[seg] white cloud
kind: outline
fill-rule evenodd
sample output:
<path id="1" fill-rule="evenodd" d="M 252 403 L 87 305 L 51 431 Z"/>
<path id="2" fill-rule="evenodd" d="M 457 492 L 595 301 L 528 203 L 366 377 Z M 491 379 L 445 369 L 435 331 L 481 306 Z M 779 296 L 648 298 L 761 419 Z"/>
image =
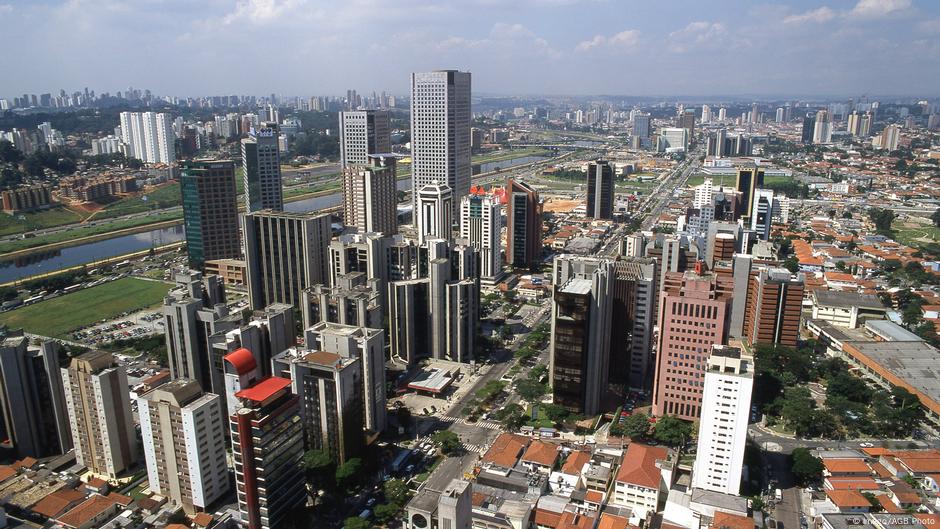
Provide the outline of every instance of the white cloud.
<path id="1" fill-rule="evenodd" d="M 591 39 L 580 42 L 576 47 L 576 51 L 588 51 L 592 49 L 605 47 L 622 51 L 629 51 L 635 49 L 640 41 L 640 32 L 637 30 L 624 30 L 610 37 L 602 35 L 596 35 Z"/>
<path id="2" fill-rule="evenodd" d="M 784 24 L 800 24 L 808 22 L 821 23 L 826 22 L 835 18 L 836 14 L 833 10 L 826 6 L 822 6 L 822 7 L 802 13 L 788 16 L 783 19 Z"/>
<path id="3" fill-rule="evenodd" d="M 859 0 L 855 7 L 851 11 L 851 15 L 862 17 L 878 17 L 906 9 L 911 6 L 911 0 Z"/>
<path id="4" fill-rule="evenodd" d="M 709 44 L 716 45 L 720 44 L 726 34 L 726 29 L 723 23 L 719 22 L 696 21 L 690 23 L 683 29 L 671 32 L 668 37 L 668 49 L 673 52 L 678 53 L 683 53 L 690 50 L 693 47 L 697 47 Z"/>
<path id="5" fill-rule="evenodd" d="M 931 33 L 940 33 L 940 19 L 928 19 L 921 22 L 917 24 L 917 29 L 922 32 Z"/>
<path id="6" fill-rule="evenodd" d="M 13 6 L 9 4 L 0 4 L 0 13 L 12 13 L 13 11 Z"/>
<path id="7" fill-rule="evenodd" d="M 562 55 L 559 51 L 554 49 L 548 42 L 523 25 L 519 24 L 495 23 L 487 38 L 474 39 L 457 36 L 450 36 L 436 44 L 441 49 L 449 49 L 460 48 L 476 50 L 487 48 L 495 48 L 504 52 L 508 50 L 515 53 L 529 53 L 556 59 Z"/>

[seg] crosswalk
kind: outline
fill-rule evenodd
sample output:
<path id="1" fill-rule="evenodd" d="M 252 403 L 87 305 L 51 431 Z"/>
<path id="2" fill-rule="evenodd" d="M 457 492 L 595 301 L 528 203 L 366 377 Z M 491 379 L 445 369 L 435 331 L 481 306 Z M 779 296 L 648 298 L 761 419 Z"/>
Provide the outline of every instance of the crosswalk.
<path id="1" fill-rule="evenodd" d="M 469 452 L 474 452 L 479 454 L 483 454 L 487 451 L 488 447 L 484 445 L 479 445 L 466 443 L 462 443 L 463 448 Z"/>

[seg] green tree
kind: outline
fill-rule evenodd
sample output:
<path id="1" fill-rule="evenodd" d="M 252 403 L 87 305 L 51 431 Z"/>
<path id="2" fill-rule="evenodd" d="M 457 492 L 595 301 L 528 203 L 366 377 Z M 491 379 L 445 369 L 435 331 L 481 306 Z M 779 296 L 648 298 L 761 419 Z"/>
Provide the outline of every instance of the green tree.
<path id="1" fill-rule="evenodd" d="M 476 396 L 483 401 L 487 402 L 491 400 L 501 393 L 505 388 L 506 382 L 498 380 L 490 380 L 482 388 L 477 391 Z"/>
<path id="2" fill-rule="evenodd" d="M 807 448 L 799 447 L 794 449 L 791 455 L 791 470 L 798 484 L 805 486 L 815 482 L 821 479 L 823 470 L 823 464 L 821 459 L 812 455 Z"/>
<path id="3" fill-rule="evenodd" d="M 448 430 L 441 430 L 432 435 L 431 441 L 441 448 L 442 452 L 446 455 L 451 455 L 457 453 L 461 448 L 460 440 L 458 435 Z"/>
<path id="4" fill-rule="evenodd" d="M 674 447 L 678 447 L 691 439 L 692 427 L 691 423 L 670 415 L 664 415 L 657 421 L 654 431 L 654 438 L 658 441 Z"/>
<path id="5" fill-rule="evenodd" d="M 328 450 L 309 450 L 304 453 L 302 463 L 302 467 L 306 470 L 311 481 L 317 488 L 329 488 L 332 484 L 329 479 L 335 476 L 335 467 L 334 462 Z"/>
<path id="6" fill-rule="evenodd" d="M 408 486 L 404 480 L 398 479 L 392 479 L 385 482 L 383 487 L 385 495 L 386 501 L 403 507 L 408 501 L 410 494 Z"/>
<path id="7" fill-rule="evenodd" d="M 378 522 L 382 524 L 387 524 L 396 518 L 398 514 L 401 510 L 400 506 L 390 503 L 382 503 L 384 504 L 379 504 L 374 507 L 374 513 Z"/>
<path id="8" fill-rule="evenodd" d="M 650 426 L 649 417 L 646 413 L 633 413 L 624 420 L 623 427 L 624 435 L 633 439 L 641 438 L 647 434 Z"/>
<path id="9" fill-rule="evenodd" d="M 349 517 L 345 519 L 343 526 L 344 529 L 372 529 L 373 526 L 372 523 L 367 520 L 361 518 L 357 517 Z"/>
<path id="10" fill-rule="evenodd" d="M 15 165 L 19 163 L 23 160 L 23 153 L 17 149 L 15 147 L 9 140 L 0 140 L 0 162 L 13 164 Z"/>
<path id="11" fill-rule="evenodd" d="M 335 473 L 336 484 L 339 490 L 348 492 L 354 488 L 361 478 L 360 472 L 362 468 L 363 463 L 360 458 L 352 458 L 337 467 Z"/>
<path id="12" fill-rule="evenodd" d="M 535 402 L 541 399 L 541 397 L 547 393 L 548 389 L 546 385 L 535 380 L 526 378 L 522 379 L 516 380 L 514 385 L 517 393 L 525 400 L 529 402 Z"/>

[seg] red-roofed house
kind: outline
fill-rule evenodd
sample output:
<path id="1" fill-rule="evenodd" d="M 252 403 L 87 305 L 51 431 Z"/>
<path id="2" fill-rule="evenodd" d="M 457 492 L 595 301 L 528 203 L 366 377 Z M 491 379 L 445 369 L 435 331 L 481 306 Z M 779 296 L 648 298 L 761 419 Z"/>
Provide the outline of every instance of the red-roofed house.
<path id="1" fill-rule="evenodd" d="M 524 449 L 528 447 L 530 439 L 524 436 L 510 433 L 502 433 L 493 443 L 487 452 L 483 455 L 482 460 L 483 464 L 487 466 L 500 468 L 508 470 L 515 466 L 519 459 Z"/>
<path id="2" fill-rule="evenodd" d="M 523 466 L 530 470 L 548 474 L 552 471 L 558 458 L 558 449 L 557 445 L 539 440 L 534 440 L 530 444 L 521 459 Z"/>
<path id="3" fill-rule="evenodd" d="M 75 507 L 69 510 L 58 518 L 58 522 L 64 526 L 73 529 L 89 529 L 103 525 L 103 523 L 113 517 L 117 513 L 118 504 L 110 498 L 96 494 L 95 494 Z"/>
<path id="4" fill-rule="evenodd" d="M 710 529 L 755 529 L 756 525 L 754 519 L 747 516 L 743 516 L 720 511 L 716 511 Z"/>
<path id="5" fill-rule="evenodd" d="M 657 512 L 660 502 L 668 491 L 669 484 L 664 480 L 662 471 L 658 462 L 665 461 L 670 456 L 667 448 L 649 446 L 638 443 L 631 443 L 625 453 L 615 480 L 615 488 L 612 503 L 632 508 L 631 523 L 635 525 L 640 525 L 640 521 L 646 520 L 651 513 Z"/>
<path id="6" fill-rule="evenodd" d="M 566 495 L 579 486 L 581 479 L 584 466 L 591 460 L 591 454 L 585 451 L 572 451 L 565 460 L 560 470 L 551 473 L 549 480 L 549 485 L 553 493 Z"/>
<path id="7" fill-rule="evenodd" d="M 869 465 L 861 458 L 828 458 L 823 460 L 825 476 L 840 477 L 861 477 L 870 476 L 872 471 Z"/>
<path id="8" fill-rule="evenodd" d="M 826 493 L 829 501 L 842 513 L 856 513 L 869 512 L 871 505 L 865 497 L 860 492 L 852 490 L 827 490 Z"/>

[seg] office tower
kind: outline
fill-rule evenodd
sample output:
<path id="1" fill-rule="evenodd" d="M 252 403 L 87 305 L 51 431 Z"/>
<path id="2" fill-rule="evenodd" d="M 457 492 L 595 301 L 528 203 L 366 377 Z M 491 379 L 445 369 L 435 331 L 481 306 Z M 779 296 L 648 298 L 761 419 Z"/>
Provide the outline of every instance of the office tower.
<path id="1" fill-rule="evenodd" d="M 275 358 L 275 372 L 290 378 L 293 393 L 298 396 L 300 403 L 300 414 L 304 427 L 305 445 L 308 450 L 323 450 L 329 453 L 333 460 L 340 464 L 352 458 L 361 456 L 365 444 L 362 363 L 360 359 L 343 357 L 337 354 L 323 351 L 290 349 Z"/>
<path id="2" fill-rule="evenodd" d="M 124 367 L 117 365 L 111 353 L 100 351 L 91 351 L 72 358 L 69 367 L 60 369 L 76 461 L 94 474 L 114 479 L 137 463 L 138 450 L 134 419 L 131 413 L 127 377 Z"/>
<path id="3" fill-rule="evenodd" d="M 261 211 L 244 215 L 243 217 L 249 299 L 252 308 L 258 309 L 272 303 L 284 303 L 299 307 L 303 290 L 315 284 L 329 284 L 328 247 L 332 235 L 330 214 Z"/>
<path id="4" fill-rule="evenodd" d="M 599 411 L 602 398 L 607 389 L 609 371 L 612 306 L 613 263 L 603 259 L 559 256 L 555 258 L 554 267 L 550 356 L 550 379 L 554 403 L 578 413 L 593 415 Z"/>
<path id="5" fill-rule="evenodd" d="M 241 140 L 241 151 L 243 172 L 246 212 L 252 212 L 267 209 L 278 211 L 283 210 L 283 197 L 280 167 L 279 136 L 277 123 L 264 123 L 257 129 L 252 127 L 248 133 L 248 137 Z"/>
<path id="6" fill-rule="evenodd" d="M 188 515 L 203 512 L 230 489 L 225 447 L 226 433 L 218 395 L 203 392 L 196 380 L 176 379 L 160 386 L 138 397 L 137 404 L 150 490 L 184 509 Z"/>
<path id="7" fill-rule="evenodd" d="M 298 419 L 300 411 L 299 398 L 291 392 L 291 380 L 279 377 L 268 377 L 236 393 L 240 408 L 229 417 L 236 481 L 236 488 L 242 527 L 249 529 L 276 529 L 291 512 L 304 505 L 307 497 L 304 473 L 301 463 L 304 454 L 303 423 Z"/>
<path id="8" fill-rule="evenodd" d="M 754 102 L 751 107 L 751 109 L 747 116 L 748 123 L 758 123 L 760 114 L 758 104 Z"/>
<path id="9" fill-rule="evenodd" d="M 454 209 L 452 203 L 454 199 L 454 191 L 448 186 L 435 181 L 419 188 L 416 195 L 415 224 L 418 235 L 418 244 L 422 245 L 429 239 L 443 239 L 448 241 L 452 240 L 453 221 Z"/>
<path id="10" fill-rule="evenodd" d="M 701 411 L 702 380 L 706 358 L 713 344 L 725 344 L 732 296 L 733 281 L 720 275 L 703 273 L 698 264 L 696 270 L 683 273 L 667 273 L 662 288 L 662 295 L 659 310 L 659 343 L 657 349 L 657 365 L 652 412 L 657 416 L 667 414 L 688 420 L 697 420 Z"/>
<path id="11" fill-rule="evenodd" d="M 391 154 L 368 155 L 367 164 L 347 167 L 343 170 L 343 202 L 344 224 L 350 227 L 355 227 L 361 232 L 375 232 L 387 235 L 392 235 L 398 232 L 397 197 L 397 159 Z"/>
<path id="12" fill-rule="evenodd" d="M 438 522 L 437 527 L 444 529 L 470 529 L 472 524 L 472 486 L 470 482 L 462 479 L 454 479 L 447 486 L 441 494 L 438 500 L 437 511 Z"/>
<path id="13" fill-rule="evenodd" d="M 427 354 L 430 349 L 430 333 L 431 325 L 430 316 L 428 312 L 430 292 L 430 285 L 428 279 L 412 279 L 389 283 L 388 303 L 391 355 L 411 366 L 416 362 L 419 354 Z"/>
<path id="14" fill-rule="evenodd" d="M 650 115 L 646 113 L 636 113 L 633 119 L 633 125 L 632 134 L 634 137 L 638 137 L 644 140 L 650 137 Z"/>
<path id="15" fill-rule="evenodd" d="M 712 111 L 709 105 L 703 105 L 702 110 L 702 116 L 701 121 L 703 124 L 712 122 L 713 116 Z"/>
<path id="16" fill-rule="evenodd" d="M 763 268 L 755 275 L 751 275 L 748 287 L 743 332 L 743 338 L 746 344 L 780 344 L 792 347 L 796 347 L 799 334 L 804 286 L 803 276 L 791 277 L 789 270 L 781 268 Z"/>
<path id="17" fill-rule="evenodd" d="M 679 117 L 678 123 L 678 127 L 682 128 L 686 130 L 690 142 L 694 136 L 695 130 L 695 115 L 693 110 L 689 109 L 684 111 Z"/>
<path id="18" fill-rule="evenodd" d="M 782 123 L 785 121 L 784 117 L 785 113 L 783 107 L 778 107 L 776 111 L 775 120 L 776 123 Z"/>
<path id="19" fill-rule="evenodd" d="M 507 231 L 506 260 L 508 265 L 517 268 L 531 267 L 539 262 L 542 246 L 542 207 L 538 192 L 525 182 L 509 179 L 506 187 L 507 207 L 506 213 L 507 223 Z"/>
<path id="20" fill-rule="evenodd" d="M 172 164 L 176 160 L 175 145 L 175 134 L 173 130 L 173 120 L 169 114 L 149 112 L 121 112 L 120 118 L 122 141 L 126 146 L 128 157 L 138 159 L 146 163 Z"/>
<path id="21" fill-rule="evenodd" d="M 225 291 L 218 276 L 208 276 L 204 278 L 200 272 L 190 271 L 177 274 L 175 278 L 178 287 L 170 291 L 163 300 L 163 331 L 166 336 L 167 357 L 170 363 L 170 377 L 192 379 L 199 383 L 204 391 L 218 391 L 218 384 L 213 384 L 210 336 L 219 332 L 226 332 L 238 327 L 241 322 L 241 314 L 229 314 L 225 301 Z"/>
<path id="22" fill-rule="evenodd" d="M 386 426 L 386 387 L 385 376 L 384 331 L 380 329 L 375 329 L 325 322 L 320 322 L 305 330 L 305 344 L 308 349 L 336 354 L 344 358 L 359 358 L 362 375 L 363 402 L 365 407 L 364 425 L 367 430 L 374 433 L 382 432 Z"/>
<path id="23" fill-rule="evenodd" d="M 689 144 L 690 137 L 687 129 L 680 127 L 664 127 L 659 129 L 659 135 L 658 152 L 685 152 Z"/>
<path id="24" fill-rule="evenodd" d="M 235 168 L 233 162 L 218 160 L 183 161 L 180 180 L 183 212 L 187 249 L 190 266 L 199 268 L 208 260 L 241 258 L 241 249 L 239 238 L 238 213 L 235 180 Z"/>
<path id="25" fill-rule="evenodd" d="M 42 458 L 61 454 L 73 447 L 59 363 L 59 349 L 57 341 L 44 340 L 37 346 L 29 345 L 29 338 L 21 332 L 4 332 L 0 339 L 0 425 L 0 448 L 18 458 Z"/>
<path id="26" fill-rule="evenodd" d="M 718 113 L 718 120 L 722 122 L 726 120 L 727 118 L 727 109 L 723 107 L 720 107 Z"/>
<path id="27" fill-rule="evenodd" d="M 343 169 L 353 166 L 361 166 L 370 165 L 369 155 L 391 153 L 390 125 L 388 112 L 376 110 L 359 110 L 339 112 L 340 152 L 340 162 Z"/>
<path id="28" fill-rule="evenodd" d="M 826 110 L 819 110 L 816 114 L 812 143 L 817 144 L 826 144 L 831 143 L 832 127 L 831 114 Z"/>
<path id="29" fill-rule="evenodd" d="M 749 216 L 750 222 L 750 229 L 756 232 L 757 236 L 760 240 L 769 241 L 771 232 L 773 207 L 775 200 L 774 192 L 770 189 L 755 189 L 751 211 Z"/>
<path id="30" fill-rule="evenodd" d="M 656 281 L 656 263 L 655 259 L 635 258 L 627 258 L 615 262 L 613 270 L 614 276 L 611 295 L 612 303 L 612 316 L 609 364 L 609 380 L 611 384 L 620 384 L 635 390 L 647 390 L 651 388 L 653 377 L 652 344 L 653 329 L 655 322 L 654 301 L 658 291 Z"/>
<path id="31" fill-rule="evenodd" d="M 722 221 L 714 221 L 709 223 L 706 238 L 706 252 L 705 261 L 709 268 L 713 268 L 717 262 L 730 260 L 738 250 L 739 242 L 741 235 L 742 228 L 738 223 Z"/>
<path id="32" fill-rule="evenodd" d="M 615 190 L 614 185 L 614 168 L 607 160 L 598 160 L 588 164 L 586 185 L 587 191 L 587 202 L 586 217 L 600 219 L 612 219 L 613 215 Z"/>
<path id="33" fill-rule="evenodd" d="M 471 178 L 470 141 L 471 100 L 471 73 L 451 70 L 421 73 L 413 73 L 411 79 L 411 134 L 412 156 L 412 190 L 419 190 L 431 183 L 446 184 L 453 192 L 452 216 L 456 214 L 456 209 L 462 197 L 469 193 Z M 413 201 L 417 212 L 418 197 L 414 196 Z"/>
<path id="34" fill-rule="evenodd" d="M 367 274 L 362 272 L 352 272 L 338 276 L 332 286 L 315 285 L 302 293 L 303 302 L 302 306 L 304 329 L 320 322 L 329 322 L 373 328 L 383 328 L 384 315 L 384 295 L 379 279 L 369 278 Z"/>
<path id="35" fill-rule="evenodd" d="M 813 137 L 815 129 L 816 119 L 814 114 L 808 114 L 803 118 L 802 125 L 801 142 L 804 144 L 809 144 L 813 143 Z"/>
<path id="36" fill-rule="evenodd" d="M 698 435 L 697 452 L 692 475 L 692 489 L 702 489 L 737 496 L 740 490 L 749 414 L 754 378 L 752 357 L 742 355 L 741 350 L 734 347 L 714 346 L 710 351 L 704 371 L 701 418 Z"/>
<path id="37" fill-rule="evenodd" d="M 641 233 L 633 233 L 635 234 L 626 235 L 621 241 L 619 254 L 624 257 L 642 257 L 645 255 L 646 243 L 645 236 Z"/>
<path id="38" fill-rule="evenodd" d="M 737 170 L 736 183 L 736 190 L 741 193 L 741 199 L 738 204 L 739 208 L 740 216 L 749 217 L 753 206 L 756 189 L 763 187 L 765 171 L 757 166 L 753 165 L 746 167 L 742 167 Z"/>
<path id="39" fill-rule="evenodd" d="M 478 249 L 480 254 L 480 277 L 487 278 L 496 278 L 502 275 L 500 242 L 501 230 L 501 219 L 499 202 L 493 197 L 488 195 L 469 194 L 461 199 L 460 212 L 460 237 L 468 241 L 471 246 Z"/>
<path id="40" fill-rule="evenodd" d="M 324 284 L 336 285 L 340 276 L 358 272 L 365 274 L 369 281 L 377 281 L 377 289 L 384 291 L 387 278 L 387 248 L 395 239 L 376 233 L 345 233 L 330 242 L 328 247 L 329 259 L 328 281 Z"/>

